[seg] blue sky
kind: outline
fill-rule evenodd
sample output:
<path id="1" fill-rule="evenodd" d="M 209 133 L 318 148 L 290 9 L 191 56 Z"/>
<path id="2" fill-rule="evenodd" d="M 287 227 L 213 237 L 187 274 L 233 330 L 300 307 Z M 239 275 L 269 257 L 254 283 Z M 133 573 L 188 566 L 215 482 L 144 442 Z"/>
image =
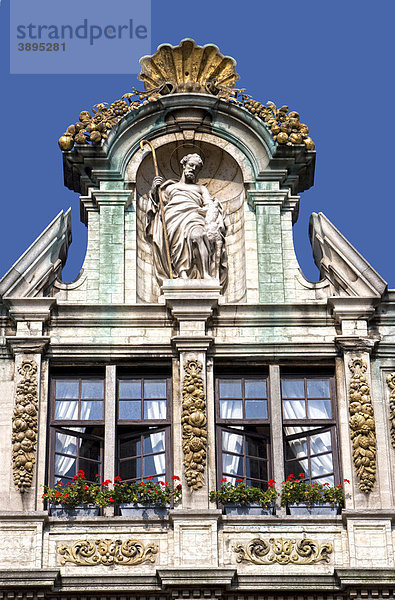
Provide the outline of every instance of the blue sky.
<path id="1" fill-rule="evenodd" d="M 392 185 L 395 163 L 394 140 L 394 36 L 395 4 L 392 0 L 371 2 L 353 0 L 325 2 L 314 0 L 272 2 L 257 0 L 246 2 L 202 0 L 196 2 L 152 0 L 152 52 L 162 42 L 177 44 L 185 37 L 193 37 L 198 44 L 215 43 L 223 53 L 235 57 L 240 78 L 239 85 L 263 103 L 269 100 L 280 106 L 285 104 L 300 113 L 302 122 L 306 123 L 316 144 L 317 156 L 314 187 L 301 195 L 299 220 L 294 228 L 295 247 L 301 267 L 308 279 L 317 280 L 318 272 L 313 262 L 308 235 L 308 222 L 310 213 L 322 211 L 384 278 L 391 288 L 395 288 L 394 245 L 395 208 Z M 142 88 L 135 75 L 9 75 L 9 4 L 10 0 L 3 0 L 0 7 L 1 146 L 1 195 L 0 278 L 61 209 L 72 207 L 73 239 L 63 277 L 66 282 L 75 279 L 82 264 L 86 246 L 86 229 L 79 221 L 79 197 L 63 185 L 62 156 L 56 142 L 68 125 L 76 121 L 80 112 L 99 102 L 117 100 L 134 86 Z M 137 72 L 134 63 L 130 72 Z"/>

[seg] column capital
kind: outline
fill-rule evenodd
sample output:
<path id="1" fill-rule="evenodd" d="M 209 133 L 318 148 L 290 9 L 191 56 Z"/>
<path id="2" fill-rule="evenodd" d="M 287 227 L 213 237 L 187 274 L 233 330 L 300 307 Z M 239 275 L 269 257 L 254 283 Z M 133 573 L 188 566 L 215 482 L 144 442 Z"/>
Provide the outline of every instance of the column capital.
<path id="1" fill-rule="evenodd" d="M 365 352 L 370 354 L 379 340 L 367 337 L 354 335 L 349 336 L 345 335 L 335 336 L 335 344 L 343 353 L 348 352 Z"/>

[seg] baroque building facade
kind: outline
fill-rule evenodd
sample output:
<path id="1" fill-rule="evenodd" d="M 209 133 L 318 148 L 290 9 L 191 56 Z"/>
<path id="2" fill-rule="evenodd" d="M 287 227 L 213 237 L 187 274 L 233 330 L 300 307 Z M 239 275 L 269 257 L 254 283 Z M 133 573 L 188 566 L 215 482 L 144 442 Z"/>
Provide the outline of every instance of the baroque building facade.
<path id="1" fill-rule="evenodd" d="M 114 103 L 83 112 L 60 139 L 66 186 L 80 194 L 81 218 L 88 228 L 87 252 L 81 272 L 73 283 L 63 283 L 61 276 L 71 238 L 70 212 L 61 212 L 0 281 L 0 396 L 1 400 L 0 593 L 3 599 L 101 600 L 193 598 L 333 600 L 394 597 L 395 401 L 395 293 L 322 213 L 311 215 L 310 238 L 321 281 L 310 283 L 298 267 L 291 230 L 298 217 L 299 194 L 314 184 L 315 147 L 296 111 L 261 103 L 236 90 L 235 62 L 212 46 L 200 47 L 186 39 L 177 47 L 162 45 L 154 55 L 141 60 L 145 93 L 130 93 Z M 153 513 L 126 517 L 106 506 L 98 516 L 52 517 L 42 497 L 44 484 L 69 483 L 81 468 L 89 480 L 168 479 L 179 474 L 183 487 L 182 500 L 161 517 Z M 270 479 L 280 482 L 301 472 L 310 483 L 337 485 L 349 479 L 342 514 L 294 516 L 278 503 L 274 515 L 226 514 L 209 496 L 226 479 L 265 489 Z"/>

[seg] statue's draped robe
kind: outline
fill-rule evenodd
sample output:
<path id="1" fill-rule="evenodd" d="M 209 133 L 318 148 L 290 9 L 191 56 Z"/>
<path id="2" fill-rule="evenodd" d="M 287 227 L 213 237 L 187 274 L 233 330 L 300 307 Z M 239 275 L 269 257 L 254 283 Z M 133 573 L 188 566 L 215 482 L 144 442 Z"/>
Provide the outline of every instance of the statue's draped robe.
<path id="1" fill-rule="evenodd" d="M 164 208 L 165 219 L 174 278 L 179 277 L 183 270 L 190 279 L 203 278 L 202 267 L 197 246 L 192 244 L 191 237 L 192 230 L 196 227 L 205 228 L 206 224 L 204 212 L 198 212 L 208 203 L 198 186 L 168 180 L 160 186 Z M 157 279 L 161 286 L 164 280 L 169 278 L 169 270 L 159 203 L 150 192 L 148 199 L 146 217 L 146 238 L 151 243 L 153 254 L 153 262 Z M 226 258 L 225 247 L 223 243 L 223 260 L 221 261 L 220 274 L 221 286 L 226 280 Z M 206 241 L 208 252 L 210 252 L 208 239 Z M 208 201 L 211 200 L 207 190 Z"/>

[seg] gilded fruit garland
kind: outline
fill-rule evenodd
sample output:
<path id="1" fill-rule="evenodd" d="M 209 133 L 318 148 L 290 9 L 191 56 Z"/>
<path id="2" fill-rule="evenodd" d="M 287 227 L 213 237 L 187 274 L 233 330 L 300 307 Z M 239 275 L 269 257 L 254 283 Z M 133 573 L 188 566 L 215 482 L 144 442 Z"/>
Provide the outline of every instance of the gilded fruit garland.
<path id="1" fill-rule="evenodd" d="M 233 547 L 233 551 L 239 555 L 236 560 L 238 563 L 245 561 L 260 565 L 271 564 L 277 563 L 282 565 L 293 564 L 314 564 L 320 562 L 329 562 L 329 556 L 333 551 L 333 546 L 329 543 L 320 544 L 315 540 L 307 538 L 303 538 L 297 541 L 294 539 L 285 539 L 281 537 L 279 538 L 272 538 L 265 540 L 259 538 L 255 538 L 245 545 L 239 544 Z"/>
<path id="2" fill-rule="evenodd" d="M 395 372 L 391 372 L 387 377 L 387 382 L 390 389 L 391 390 L 390 395 L 390 413 L 389 417 L 390 421 L 390 430 L 392 446 L 395 448 Z"/>
<path id="3" fill-rule="evenodd" d="M 202 363 L 197 360 L 188 360 L 184 368 L 185 373 L 184 377 L 182 393 L 182 441 L 184 456 L 185 476 L 188 486 L 193 490 L 201 488 L 204 481 L 204 474 L 206 461 L 207 429 L 206 404 L 203 379 L 201 375 L 203 367 Z"/>
<path id="4" fill-rule="evenodd" d="M 161 45 L 152 56 L 146 56 L 141 59 L 142 70 L 138 77 L 144 84 L 145 92 L 134 89 L 109 105 L 106 101 L 94 105 L 92 112 L 85 110 L 80 113 L 78 121 L 70 125 L 58 142 L 62 151 L 71 151 L 75 144 L 80 145 L 92 144 L 99 145 L 108 137 L 107 133 L 127 114 L 138 110 L 142 105 L 156 101 L 165 95 L 176 93 L 201 93 L 216 96 L 227 102 L 231 102 L 243 107 L 253 115 L 263 120 L 273 136 L 274 141 L 281 145 L 303 145 L 308 150 L 314 150 L 314 143 L 309 134 L 308 126 L 300 122 L 298 113 L 283 105 L 279 110 L 273 102 L 269 102 L 265 105 L 255 100 L 243 90 L 235 89 L 235 82 L 240 78 L 235 69 L 236 63 L 233 58 L 222 55 L 215 45 L 210 44 L 200 47 L 193 40 L 185 39 L 176 47 L 166 44 Z"/>
<path id="5" fill-rule="evenodd" d="M 87 566 L 104 565 L 108 566 L 115 565 L 136 565 L 146 562 L 155 562 L 155 556 L 158 552 L 158 546 L 154 544 L 145 545 L 139 541 L 134 539 L 121 540 L 103 539 L 93 541 L 86 539 L 78 541 L 71 545 L 67 544 L 62 544 L 57 547 L 58 553 L 63 557 L 59 563 L 63 565 L 70 561 L 76 565 Z"/>
<path id="6" fill-rule="evenodd" d="M 353 459 L 357 474 L 361 491 L 368 493 L 372 491 L 376 480 L 376 441 L 374 412 L 370 394 L 370 388 L 365 374 L 367 370 L 367 364 L 361 359 L 356 359 L 349 362 L 349 367 L 352 373 L 352 377 L 350 382 L 349 401 L 349 408 L 350 416 L 349 423 L 352 443 L 353 445 Z"/>
<path id="7" fill-rule="evenodd" d="M 22 378 L 18 384 L 16 390 L 16 395 L 12 426 L 13 431 L 12 436 L 12 454 L 14 483 L 20 492 L 24 492 L 31 487 L 32 482 L 37 440 L 38 418 L 38 398 L 37 365 L 33 360 L 29 361 L 25 360 L 21 364 L 17 369 Z"/>

